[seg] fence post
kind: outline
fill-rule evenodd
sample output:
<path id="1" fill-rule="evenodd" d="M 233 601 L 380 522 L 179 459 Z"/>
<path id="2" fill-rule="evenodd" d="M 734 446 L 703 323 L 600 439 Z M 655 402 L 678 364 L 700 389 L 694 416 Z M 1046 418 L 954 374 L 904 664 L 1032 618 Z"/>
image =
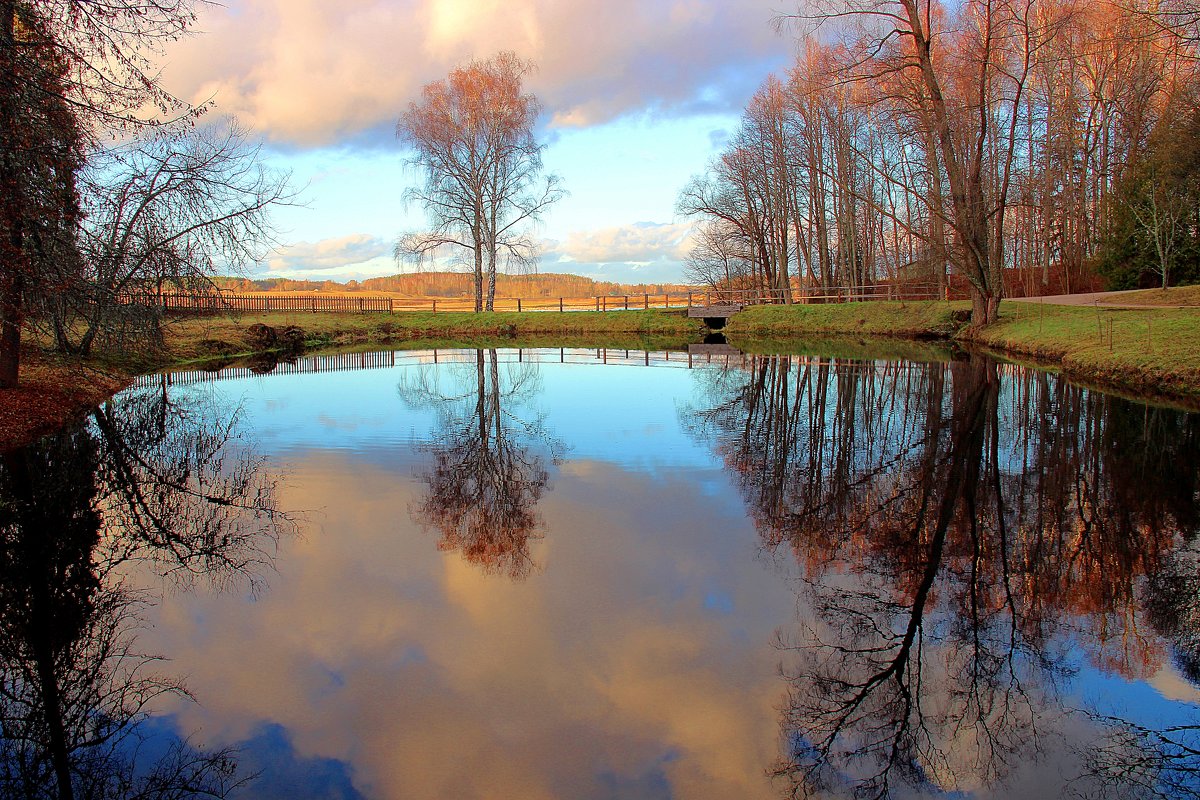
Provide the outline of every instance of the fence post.
<path id="1" fill-rule="evenodd" d="M 437 311 L 437 300 L 433 298 L 432 305 L 432 313 L 436 313 Z"/>
<path id="2" fill-rule="evenodd" d="M 688 290 L 687 297 L 687 307 L 690 309 L 692 306 L 692 292 Z"/>
<path id="3" fill-rule="evenodd" d="M 598 295 L 595 299 L 595 308 L 596 312 L 600 312 L 600 299 Z"/>
<path id="4" fill-rule="evenodd" d="M 649 310 L 649 306 L 648 293 L 644 295 L 644 306 L 645 310 Z"/>
<path id="5" fill-rule="evenodd" d="M 388 302 L 388 313 L 394 313 L 393 298 L 389 297 L 387 298 Z"/>
<path id="6" fill-rule="evenodd" d="M 629 296 L 627 295 L 625 296 L 624 297 L 624 310 L 629 310 Z"/>
<path id="7" fill-rule="evenodd" d="M 560 297 L 559 302 L 559 310 L 561 314 L 564 310 L 563 305 L 563 299 L 564 298 Z"/>
<path id="8" fill-rule="evenodd" d="M 522 312 L 522 302 L 521 298 L 517 298 L 517 309 L 518 313 Z"/>

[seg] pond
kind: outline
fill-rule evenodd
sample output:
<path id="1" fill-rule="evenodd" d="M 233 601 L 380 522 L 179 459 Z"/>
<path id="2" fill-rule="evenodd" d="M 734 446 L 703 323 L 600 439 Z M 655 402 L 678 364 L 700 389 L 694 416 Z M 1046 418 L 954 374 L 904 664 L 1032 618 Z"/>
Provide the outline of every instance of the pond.
<path id="1" fill-rule="evenodd" d="M 311 357 L 262 375 L 248 369 L 148 377 L 75 427 L 0 459 L 0 657 L 4 676 L 1 796 L 51 797 L 68 774 L 76 796 L 201 796 L 202 791 L 258 798 L 633 798 L 1190 796 L 1200 785 L 1200 416 L 1087 391 L 1055 375 L 977 357 L 930 352 L 912 360 L 737 354 L 718 347 L 691 353 L 575 350 L 424 351 Z"/>

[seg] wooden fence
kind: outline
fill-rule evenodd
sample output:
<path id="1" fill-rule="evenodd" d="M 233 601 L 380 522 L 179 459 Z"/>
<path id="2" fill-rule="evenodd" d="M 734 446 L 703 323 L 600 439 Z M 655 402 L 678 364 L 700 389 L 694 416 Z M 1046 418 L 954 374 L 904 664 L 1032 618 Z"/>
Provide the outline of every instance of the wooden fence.
<path id="1" fill-rule="evenodd" d="M 199 311 L 203 312 L 242 311 L 341 312 L 348 313 L 393 312 L 392 299 L 388 297 L 353 297 L 329 295 L 249 294 L 236 294 L 223 293 L 200 295 L 174 294 L 150 295 L 129 295 L 122 298 L 123 302 L 157 306 L 169 311 Z"/>
<path id="2" fill-rule="evenodd" d="M 789 296 L 782 291 L 697 289 L 687 291 L 569 298 L 495 298 L 493 310 L 524 312 L 607 312 L 623 310 L 686 309 L 697 306 L 832 303 L 878 300 L 916 300 L 949 299 L 931 284 L 877 284 L 861 286 L 792 288 Z M 363 296 L 273 293 L 240 294 L 224 293 L 208 295 L 165 294 L 126 295 L 121 301 L 156 306 L 169 311 L 227 312 L 390 313 L 402 311 L 450 312 L 470 312 L 474 310 L 473 298 L 399 298 L 384 296 Z"/>

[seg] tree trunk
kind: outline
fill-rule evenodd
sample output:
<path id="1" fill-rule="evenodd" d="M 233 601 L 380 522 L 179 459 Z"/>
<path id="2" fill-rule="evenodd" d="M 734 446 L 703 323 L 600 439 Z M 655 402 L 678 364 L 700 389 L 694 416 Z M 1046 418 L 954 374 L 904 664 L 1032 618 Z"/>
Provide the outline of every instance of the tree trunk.
<path id="1" fill-rule="evenodd" d="M 0 186 L 5 186 L 1 212 L 4 216 L 3 225 L 8 228 L 8 241 L 1 246 L 9 252 L 0 252 L 0 388 L 14 388 L 18 385 L 19 373 L 21 328 L 24 308 L 24 291 L 22 265 L 23 240 L 20 219 L 23 210 L 20 206 L 20 189 L 12 190 L 20 185 L 10 138 L 13 134 L 15 119 L 13 75 L 15 15 L 16 9 L 14 0 L 0 0 Z"/>
<path id="2" fill-rule="evenodd" d="M 497 268 L 496 264 L 497 256 L 495 245 L 489 248 L 487 270 L 487 288 L 485 309 L 488 311 L 493 311 L 497 277 L 496 272 Z"/>
<path id="3" fill-rule="evenodd" d="M 982 145 L 986 132 L 986 120 L 975 134 L 979 146 L 969 159 L 956 148 L 950 117 L 933 61 L 931 39 L 922 24 L 919 4 L 914 0 L 902 0 L 916 49 L 916 58 L 930 102 L 930 112 L 950 189 L 953 214 L 953 226 L 961 257 L 960 268 L 970 283 L 973 309 L 971 324 L 976 328 L 995 321 L 1002 292 L 1000 265 L 990 261 L 989 220 L 982 181 Z"/>
<path id="4" fill-rule="evenodd" d="M 474 311 L 479 314 L 483 309 L 483 254 L 482 247 L 477 238 L 474 256 L 475 256 L 474 273 Z"/>
<path id="5" fill-rule="evenodd" d="M 972 305 L 971 327 L 980 327 L 991 324 L 997 321 L 1001 297 L 995 294 L 980 289 L 972 283 L 969 288 Z"/>
<path id="6" fill-rule="evenodd" d="M 23 305 L 23 278 L 17 269 L 11 263 L 4 265 L 4 271 L 12 271 L 3 278 L 3 285 L 0 291 L 0 388 L 14 388 L 18 386 L 19 378 L 20 348 Z M 19 240 L 19 234 L 13 237 Z"/>

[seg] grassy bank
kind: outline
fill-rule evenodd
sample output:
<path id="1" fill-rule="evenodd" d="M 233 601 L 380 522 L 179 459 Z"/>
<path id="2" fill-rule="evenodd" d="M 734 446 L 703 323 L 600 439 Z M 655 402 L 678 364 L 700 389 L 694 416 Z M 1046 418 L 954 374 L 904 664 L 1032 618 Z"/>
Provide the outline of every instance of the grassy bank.
<path id="1" fill-rule="evenodd" d="M 130 377 L 125 372 L 74 359 L 66 359 L 47 354 L 30 346 L 22 351 L 21 384 L 18 389 L 0 389 L 0 450 L 23 444 L 60 429 L 73 419 L 102 403 L 127 384 Z"/>
<path id="2" fill-rule="evenodd" d="M 609 312 L 604 314 L 543 312 L 475 314 L 471 312 L 371 314 L 270 313 L 241 315 L 237 318 L 219 317 L 180 318 L 172 323 L 168 335 L 168 363 L 179 363 L 222 355 L 250 354 L 257 349 L 247 334 L 248 327 L 257 323 L 280 329 L 296 327 L 302 330 L 305 346 L 308 350 L 348 347 L 389 347 L 411 342 L 426 346 L 514 346 L 515 341 L 557 344 L 560 340 L 586 338 L 594 346 L 628 347 L 633 341 L 674 339 L 682 342 L 696 337 L 703 327 L 698 321 L 687 319 L 683 312 L 651 311 Z"/>
<path id="3" fill-rule="evenodd" d="M 1121 304 L 1138 305 L 1169 306 L 1189 306 L 1200 307 L 1200 286 L 1183 286 L 1164 289 L 1150 289 L 1124 293 L 1112 298 L 1112 302 Z"/>
<path id="4" fill-rule="evenodd" d="M 656 349 L 682 346 L 697 339 L 704 326 L 679 311 L 653 310 L 603 313 L 559 313 L 555 312 L 475 314 L 471 313 L 324 314 L 296 313 L 244 314 L 237 317 L 179 317 L 172 320 L 165 331 L 165 350 L 150 354 L 119 354 L 86 360 L 60 358 L 46 351 L 47 343 L 28 338 L 22 354 L 21 388 L 0 391 L 0 449 L 21 445 L 64 426 L 73 418 L 104 401 L 138 374 L 184 365 L 213 365 L 263 353 L 262 342 L 252 335 L 251 326 L 259 323 L 280 331 L 294 327 L 305 351 L 469 347 L 514 347 L 563 346 Z"/>
<path id="5" fill-rule="evenodd" d="M 968 321 L 970 310 L 967 302 L 897 302 L 873 301 L 869 302 L 818 305 L 760 306 L 747 309 L 731 318 L 726 329 L 726 335 L 733 339 L 763 338 L 770 339 L 835 335 L 900 337 L 912 339 L 943 339 L 953 337 Z"/>
<path id="6" fill-rule="evenodd" d="M 757 341 L 833 335 L 854 337 L 879 336 L 912 339 L 943 339 L 982 345 L 1003 356 L 1024 358 L 1041 366 L 1060 370 L 1073 379 L 1100 387 L 1170 399 L 1193 407 L 1200 406 L 1200 309 L 1106 309 L 1012 302 L 1002 304 L 1000 321 L 984 329 L 968 328 L 969 308 L 965 302 L 932 302 L 897 303 L 879 302 L 818 306 L 775 306 L 750 309 L 732 318 L 726 332 L 734 346 L 757 350 Z"/>
<path id="7" fill-rule="evenodd" d="M 1102 387 L 1111 387 L 1127 392 L 1156 395 L 1181 401 L 1192 407 L 1200 406 L 1200 309 L 1112 309 L 1009 303 L 1002 306 L 1001 320 L 981 330 L 965 331 L 959 336 L 1006 354 L 1028 356 L 1040 364 L 1054 366 L 1072 378 Z"/>
<path id="8" fill-rule="evenodd" d="M 834 305 L 776 306 L 751 308 L 732 318 L 726 331 L 733 345 L 752 353 L 801 353 L 930 358 L 929 342 L 942 358 L 947 345 L 972 342 L 1003 355 L 1059 370 L 1078 381 L 1125 393 L 1160 397 L 1200 409 L 1200 309 L 1105 309 L 1005 302 L 999 322 L 982 330 L 969 329 L 967 303 L 921 302 L 874 302 Z M 55 358 L 32 344 L 25 352 L 21 389 L 0 391 L 0 448 L 20 444 L 59 427 L 82 410 L 102 402 L 137 373 L 176 366 L 227 362 L 263 351 L 249 329 L 257 323 L 279 330 L 294 328 L 306 351 L 465 347 L 601 347 L 650 350 L 679 347 L 698 340 L 703 326 L 680 313 L 653 310 L 604 313 L 410 313 L 361 315 L 293 313 L 249 314 L 238 317 L 192 317 L 175 319 L 167 330 L 167 348 L 154 356 L 85 362 Z"/>

